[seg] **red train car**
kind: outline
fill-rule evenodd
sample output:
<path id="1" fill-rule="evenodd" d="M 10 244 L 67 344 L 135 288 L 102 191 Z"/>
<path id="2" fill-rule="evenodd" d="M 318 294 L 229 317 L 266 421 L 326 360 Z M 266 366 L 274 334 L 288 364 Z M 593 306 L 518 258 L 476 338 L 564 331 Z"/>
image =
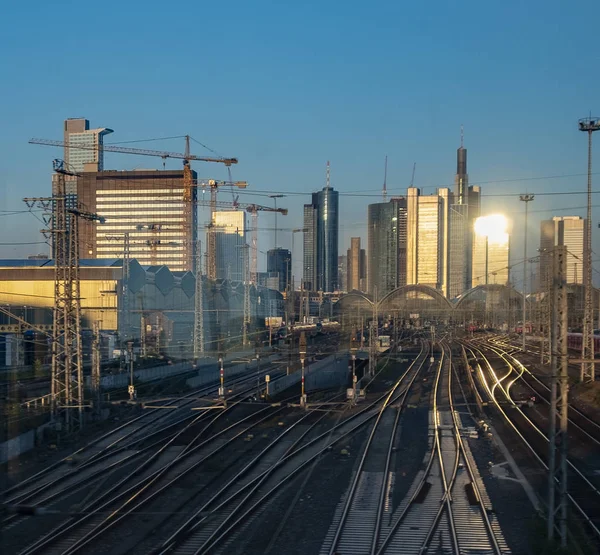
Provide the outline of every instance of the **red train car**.
<path id="1" fill-rule="evenodd" d="M 568 348 L 578 351 L 582 350 L 582 333 L 569 333 L 567 337 L 567 342 Z M 600 352 L 600 335 L 593 335 L 594 345 L 594 352 L 596 353 Z"/>

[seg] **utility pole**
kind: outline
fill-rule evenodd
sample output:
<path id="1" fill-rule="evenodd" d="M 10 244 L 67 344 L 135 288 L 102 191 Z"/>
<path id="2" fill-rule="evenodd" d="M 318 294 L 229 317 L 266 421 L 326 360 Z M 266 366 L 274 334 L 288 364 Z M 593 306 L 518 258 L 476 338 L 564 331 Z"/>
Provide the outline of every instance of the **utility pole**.
<path id="1" fill-rule="evenodd" d="M 302 407 L 306 406 L 307 400 L 305 392 L 305 359 L 307 351 L 307 344 L 305 332 L 301 332 L 299 346 L 299 352 L 301 364 L 301 396 L 300 403 Z"/>
<path id="2" fill-rule="evenodd" d="M 523 289 L 522 312 L 522 349 L 524 353 L 526 349 L 526 332 L 525 332 L 527 317 L 527 272 L 527 249 L 528 227 L 528 203 L 534 200 L 534 194 L 525 194 L 520 196 L 520 201 L 525 202 L 524 252 L 523 275 Z"/>
<path id="3" fill-rule="evenodd" d="M 147 357 L 147 332 L 146 325 L 147 327 L 146 316 L 142 312 L 140 319 L 140 333 L 141 355 L 143 358 Z"/>
<path id="4" fill-rule="evenodd" d="M 55 193 L 52 197 L 23 199 L 29 208 L 39 206 L 45 211 L 44 218 L 49 228 L 41 231 L 47 237 L 52 236 L 55 272 L 53 318 L 51 381 L 51 413 L 53 421 L 62 426 L 69 432 L 82 428 L 84 402 L 83 385 L 81 333 L 78 226 L 78 217 L 104 223 L 104 219 L 94 214 L 75 208 L 67 208 L 66 182 L 65 175 L 78 176 L 70 171 L 62 160 L 54 159 L 53 168 L 57 176 Z"/>
<path id="5" fill-rule="evenodd" d="M 552 315 L 551 308 L 552 286 L 552 273 L 546 272 L 542 279 L 539 303 L 539 307 L 540 323 L 539 327 L 540 337 L 540 363 L 545 364 L 549 361 L 551 345 L 550 336 L 552 327 L 551 322 Z M 549 249 L 545 249 L 540 252 L 540 257 L 548 258 L 553 256 L 553 252 Z"/>
<path id="6" fill-rule="evenodd" d="M 375 286 L 374 295 L 372 318 L 369 336 L 369 373 L 371 376 L 375 373 L 378 348 L 378 310 L 377 289 Z"/>
<path id="7" fill-rule="evenodd" d="M 195 293 L 194 316 L 194 332 L 193 343 L 194 359 L 197 361 L 200 357 L 204 355 L 204 324 L 203 301 L 202 263 L 201 244 L 201 240 L 197 238 L 195 257 Z"/>
<path id="8" fill-rule="evenodd" d="M 130 383 L 128 389 L 131 401 L 135 398 L 134 373 L 134 358 L 133 345 L 133 341 L 128 341 L 127 345 L 127 349 L 129 361 L 130 379 Z"/>
<path id="9" fill-rule="evenodd" d="M 553 540 L 557 527 L 561 545 L 564 549 L 567 545 L 567 510 L 569 501 L 567 491 L 568 392 L 569 386 L 567 340 L 567 301 L 566 268 L 567 249 L 563 246 L 556 246 L 553 253 L 552 318 L 551 345 L 551 397 L 549 439 L 548 506 L 547 539 Z M 556 429 L 556 415 L 559 411 L 559 430 Z"/>
<path id="10" fill-rule="evenodd" d="M 591 206 L 592 198 L 592 138 L 593 132 L 600 130 L 600 117 L 591 117 L 579 119 L 579 130 L 588 133 L 588 176 L 587 199 L 587 215 L 584 246 L 585 250 L 584 257 L 584 288 L 585 298 L 582 345 L 582 361 L 580 375 L 580 381 L 593 381 L 595 377 L 593 362 L 586 362 L 594 359 L 593 327 L 593 294 L 592 271 L 592 210 Z"/>
<path id="11" fill-rule="evenodd" d="M 249 344 L 248 335 L 251 320 L 250 289 L 250 284 L 248 252 L 248 245 L 244 245 L 244 303 L 243 326 L 243 345 L 245 346 Z"/>
<path id="12" fill-rule="evenodd" d="M 351 332 L 352 335 L 351 338 L 350 350 L 352 362 L 352 403 L 356 402 L 356 386 L 357 382 L 356 367 L 356 351 L 358 350 L 358 346 L 356 338 L 355 332 Z"/>
<path id="13" fill-rule="evenodd" d="M 91 379 L 91 386 L 95 411 L 99 415 L 101 408 L 101 368 L 100 345 L 100 322 L 96 320 L 93 324 L 92 360 Z"/>

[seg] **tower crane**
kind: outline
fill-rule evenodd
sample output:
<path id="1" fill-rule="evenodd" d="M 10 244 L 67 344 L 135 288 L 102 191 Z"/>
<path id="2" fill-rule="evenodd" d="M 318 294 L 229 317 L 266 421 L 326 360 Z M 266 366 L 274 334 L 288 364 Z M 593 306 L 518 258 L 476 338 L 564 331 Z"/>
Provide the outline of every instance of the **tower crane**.
<path id="1" fill-rule="evenodd" d="M 198 185 L 194 180 L 190 165 L 190 161 L 198 161 L 218 163 L 222 163 L 228 168 L 238 163 L 238 159 L 233 157 L 208 157 L 195 155 L 190 153 L 190 135 L 185 135 L 185 149 L 184 153 L 125 147 L 110 145 L 86 145 L 71 143 L 67 141 L 32 138 L 28 143 L 33 144 L 103 152 L 160 157 L 163 161 L 163 167 L 167 158 L 183 159 L 183 199 L 185 203 L 186 221 L 188 226 L 192 226 L 195 198 L 193 191 L 194 187 Z M 240 182 L 209 180 L 205 180 L 198 184 L 205 187 L 210 187 L 211 199 L 216 203 L 216 195 L 218 187 L 226 185 L 247 188 L 247 182 Z M 191 269 L 194 249 L 191 243 L 193 235 L 190 229 L 185 229 L 189 244 L 185 245 L 187 253 L 188 262 Z M 216 268 L 211 268 L 209 263 L 208 273 L 210 278 L 215 276 Z M 157 243 L 154 239 L 150 246 L 154 248 Z M 209 234 L 209 253 L 211 252 L 210 237 L 213 234 Z M 211 221 L 214 210 L 211 209 Z"/>
<path id="2" fill-rule="evenodd" d="M 252 247 L 251 270 L 251 280 L 255 285 L 257 282 L 257 268 L 258 236 L 258 211 L 265 211 L 279 213 L 286 215 L 288 214 L 288 210 L 284 208 L 274 208 L 262 206 L 255 204 L 245 205 L 246 211 L 252 215 Z"/>
<path id="3" fill-rule="evenodd" d="M 241 203 L 237 202 L 233 207 L 235 209 L 240 209 L 244 210 L 252 215 L 252 223 L 251 232 L 252 230 L 251 244 L 252 252 L 250 264 L 250 281 L 255 284 L 257 283 L 257 264 L 258 242 L 258 212 L 264 211 L 269 212 L 275 212 L 284 215 L 288 215 L 288 209 L 284 208 L 276 208 L 252 204 Z M 212 237 L 213 250 L 208 252 L 208 263 L 210 267 L 211 263 L 215 269 L 214 274 L 216 278 L 216 270 L 215 227 L 211 218 L 211 222 L 208 227 L 208 234 L 209 242 Z M 212 199 L 208 201 L 201 200 L 197 202 L 199 206 L 210 206 L 211 210 L 211 217 L 217 208 L 221 208 L 232 209 L 232 205 L 227 202 L 220 202 Z M 209 273 L 207 277 L 212 277 Z"/>

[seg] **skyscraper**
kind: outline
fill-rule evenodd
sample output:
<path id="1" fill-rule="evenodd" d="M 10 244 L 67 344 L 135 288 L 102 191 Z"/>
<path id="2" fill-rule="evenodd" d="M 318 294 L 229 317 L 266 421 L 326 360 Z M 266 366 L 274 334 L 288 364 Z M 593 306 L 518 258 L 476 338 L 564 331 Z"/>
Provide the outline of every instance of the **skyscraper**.
<path id="1" fill-rule="evenodd" d="M 348 291 L 347 284 L 347 255 L 338 255 L 338 287 L 340 291 Z"/>
<path id="2" fill-rule="evenodd" d="M 76 172 L 84 172 L 86 164 L 94 164 L 94 168 L 89 168 L 101 172 L 104 168 L 104 152 L 100 148 L 103 144 L 104 137 L 114 131 L 108 128 L 89 129 L 89 120 L 82 118 L 71 118 L 64 121 L 64 143 L 71 145 L 75 145 L 81 148 L 70 148 L 65 145 L 64 152 L 64 161 Z"/>
<path id="3" fill-rule="evenodd" d="M 314 202 L 315 196 L 313 193 L 313 203 L 304 205 L 304 223 L 303 254 L 303 288 L 307 290 L 312 290 L 316 289 L 317 280 L 316 275 L 317 231 L 317 211 Z"/>
<path id="4" fill-rule="evenodd" d="M 469 186 L 467 167 L 467 151 L 464 147 L 463 132 L 461 127 L 461 142 L 457 154 L 457 168 L 455 176 L 455 189 L 449 200 L 447 236 L 447 260 L 444 293 L 449 298 L 457 297 L 473 286 L 472 281 L 472 257 L 474 222 L 480 215 L 480 188 L 476 186 Z"/>
<path id="5" fill-rule="evenodd" d="M 360 237 L 351 237 L 351 247 L 347 251 L 347 287 L 348 291 L 356 290 L 360 291 L 364 291 L 365 280 L 366 276 L 366 261 L 365 250 L 361 248 L 361 241 Z"/>
<path id="6" fill-rule="evenodd" d="M 193 270 L 193 247 L 196 237 L 196 214 L 184 200 L 183 170 L 140 170 L 128 171 L 83 172 L 74 182 L 76 196 L 85 209 L 104 217 L 105 223 L 101 224 L 83 219 L 79 219 L 79 254 L 81 258 L 114 258 L 123 256 L 125 233 L 129 236 L 130 256 L 143 265 L 166 265 L 172 270 Z M 193 187 L 192 194 L 194 199 L 197 191 Z M 196 173 L 192 171 L 192 177 L 196 180 Z"/>
<path id="7" fill-rule="evenodd" d="M 548 284 L 552 273 L 552 260 L 551 249 L 555 246 L 567 246 L 567 284 L 583 284 L 583 268 L 585 233 L 586 220 L 578 216 L 562 216 L 541 222 L 540 249 L 540 285 Z"/>
<path id="8" fill-rule="evenodd" d="M 276 248 L 268 251 L 267 254 L 267 272 L 271 274 L 276 273 L 278 276 L 278 286 L 277 290 L 281 292 L 286 291 L 290 283 L 291 261 L 291 254 L 289 250 L 282 248 Z"/>
<path id="9" fill-rule="evenodd" d="M 339 193 L 330 186 L 329 175 L 329 162 L 327 168 L 327 180 L 326 185 L 321 191 L 312 194 L 312 203 L 304 206 L 304 264 L 303 275 L 305 288 L 325 292 L 332 292 L 338 289 L 338 245 L 339 219 Z"/>
<path id="10" fill-rule="evenodd" d="M 445 248 L 444 235 L 444 197 L 437 194 L 428 196 L 421 196 L 419 188 L 409 187 L 407 198 L 407 284 L 422 284 L 441 290 L 444 273 L 444 252 Z"/>
<path id="11" fill-rule="evenodd" d="M 403 197 L 393 198 L 388 202 L 372 204 L 368 206 L 368 242 L 367 267 L 368 289 L 369 293 L 374 294 L 375 290 L 380 298 L 396 288 L 406 284 L 407 228 L 407 199 Z"/>
<path id="12" fill-rule="evenodd" d="M 474 223 L 474 232 L 472 256 L 472 274 L 473 286 L 492 284 L 505 285 L 509 284 L 509 252 L 510 244 L 506 218 L 501 215 L 490 215 L 477 218 Z"/>
<path id="13" fill-rule="evenodd" d="M 212 231 L 215 235 L 215 248 L 216 278 L 234 281 L 245 281 L 245 266 L 248 262 L 246 253 L 244 249 L 246 245 L 246 227 L 245 212 L 241 210 L 233 210 L 231 211 L 217 211 L 213 213 L 213 224 Z"/>

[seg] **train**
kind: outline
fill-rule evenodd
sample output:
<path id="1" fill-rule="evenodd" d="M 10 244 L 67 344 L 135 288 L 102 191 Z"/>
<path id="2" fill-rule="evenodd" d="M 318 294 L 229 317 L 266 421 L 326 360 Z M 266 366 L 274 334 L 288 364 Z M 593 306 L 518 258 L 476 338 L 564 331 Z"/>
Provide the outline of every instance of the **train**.
<path id="1" fill-rule="evenodd" d="M 583 333 L 568 333 L 567 338 L 567 342 L 568 348 L 577 351 L 582 351 L 582 341 Z M 600 352 L 600 335 L 594 333 L 593 337 L 594 345 L 594 352 L 596 353 Z"/>

